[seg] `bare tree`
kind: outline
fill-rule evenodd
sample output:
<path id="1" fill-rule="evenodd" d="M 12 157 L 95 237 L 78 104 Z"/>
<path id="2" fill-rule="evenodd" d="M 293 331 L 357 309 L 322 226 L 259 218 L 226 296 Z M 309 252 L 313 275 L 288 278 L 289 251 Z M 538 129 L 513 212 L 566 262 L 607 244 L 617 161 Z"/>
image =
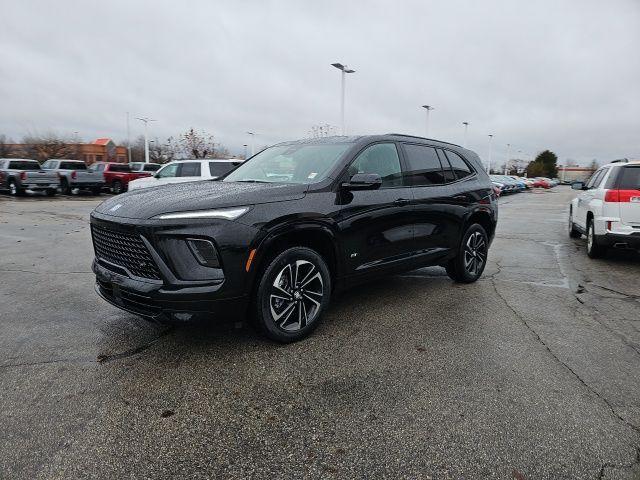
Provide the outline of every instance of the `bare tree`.
<path id="1" fill-rule="evenodd" d="M 308 134 L 310 138 L 319 138 L 331 136 L 338 134 L 338 128 L 332 125 L 328 124 L 319 124 L 315 125 L 312 125 Z"/>
<path id="2" fill-rule="evenodd" d="M 12 145 L 13 142 L 4 135 L 0 135 L 0 158 L 8 158 L 13 156 L 15 152 L 15 148 Z"/>
<path id="3" fill-rule="evenodd" d="M 149 144 L 149 154 L 150 162 L 163 164 L 172 161 L 175 155 L 175 150 L 173 145 L 169 142 L 168 138 L 166 143 L 159 142 L 157 139 Z"/>
<path id="4" fill-rule="evenodd" d="M 22 143 L 23 154 L 28 157 L 43 162 L 48 159 L 64 158 L 75 159 L 79 159 L 81 153 L 78 144 L 67 138 L 60 137 L 54 133 L 49 133 L 41 136 L 35 135 L 28 135 L 23 138 Z"/>

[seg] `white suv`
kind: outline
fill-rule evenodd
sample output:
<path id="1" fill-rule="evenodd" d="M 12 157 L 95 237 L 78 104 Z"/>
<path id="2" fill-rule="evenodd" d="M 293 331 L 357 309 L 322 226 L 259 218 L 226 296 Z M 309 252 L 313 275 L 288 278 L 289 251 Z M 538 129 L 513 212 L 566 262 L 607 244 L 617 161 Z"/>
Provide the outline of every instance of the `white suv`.
<path id="1" fill-rule="evenodd" d="M 182 160 L 170 162 L 158 170 L 153 176 L 137 179 L 129 182 L 128 191 L 176 183 L 191 182 L 201 180 L 211 180 L 227 174 L 243 162 L 243 159 L 193 159 L 191 160 Z"/>
<path id="2" fill-rule="evenodd" d="M 571 188 L 582 191 L 571 203 L 569 217 L 569 233 L 572 238 L 578 238 L 584 233 L 587 237 L 587 254 L 592 258 L 602 257 L 608 248 L 619 248 L 640 250 L 640 161 L 618 160 L 602 167 L 595 172 L 586 184 L 582 182 L 574 182 Z"/>

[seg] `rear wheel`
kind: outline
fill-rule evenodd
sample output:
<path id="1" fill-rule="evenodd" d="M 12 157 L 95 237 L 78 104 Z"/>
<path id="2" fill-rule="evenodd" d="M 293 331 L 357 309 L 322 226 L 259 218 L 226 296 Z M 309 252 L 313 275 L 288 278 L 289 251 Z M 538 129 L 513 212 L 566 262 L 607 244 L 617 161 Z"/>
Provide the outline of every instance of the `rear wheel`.
<path id="1" fill-rule="evenodd" d="M 121 182 L 118 180 L 117 180 L 112 183 L 112 192 L 117 195 L 118 194 L 122 193 L 124 191 L 122 182 Z"/>
<path id="2" fill-rule="evenodd" d="M 57 191 L 56 189 L 52 188 L 46 190 L 46 195 L 50 197 L 52 197 L 56 195 Z"/>
<path id="3" fill-rule="evenodd" d="M 102 188 L 100 187 L 93 187 L 91 190 L 93 194 L 97 196 L 101 194 Z"/>
<path id="4" fill-rule="evenodd" d="M 63 178 L 61 184 L 61 190 L 64 195 L 72 195 L 72 189 L 69 184 L 68 180 L 65 178 Z"/>
<path id="5" fill-rule="evenodd" d="M 484 228 L 478 224 L 473 224 L 468 228 L 463 237 L 457 256 L 448 262 L 445 268 L 450 278 L 455 281 L 461 283 L 472 283 L 479 279 L 483 272 L 486 266 L 488 253 L 488 237 Z"/>
<path id="6" fill-rule="evenodd" d="M 569 216 L 569 225 L 568 223 L 569 237 L 572 238 L 579 238 L 581 237 L 581 233 L 577 230 L 576 231 L 575 226 L 573 220 L 572 211 L 570 211 Z"/>
<path id="7" fill-rule="evenodd" d="M 606 248 L 598 244 L 597 238 L 595 234 L 595 227 L 593 219 L 590 219 L 588 223 L 587 230 L 587 255 L 591 258 L 600 258 L 604 256 L 606 252 Z"/>
<path id="8" fill-rule="evenodd" d="M 262 274 L 255 299 L 256 318 L 258 327 L 266 336 L 275 341 L 287 343 L 299 340 L 310 334 L 318 325 L 322 314 L 329 304 L 331 291 L 331 278 L 325 261 L 316 251 L 303 247 L 294 247 L 284 251 L 271 261 Z"/>
<path id="9" fill-rule="evenodd" d="M 24 189 L 18 187 L 15 181 L 16 180 L 10 180 L 9 183 L 9 190 L 11 195 L 14 196 L 22 196 L 24 193 Z"/>

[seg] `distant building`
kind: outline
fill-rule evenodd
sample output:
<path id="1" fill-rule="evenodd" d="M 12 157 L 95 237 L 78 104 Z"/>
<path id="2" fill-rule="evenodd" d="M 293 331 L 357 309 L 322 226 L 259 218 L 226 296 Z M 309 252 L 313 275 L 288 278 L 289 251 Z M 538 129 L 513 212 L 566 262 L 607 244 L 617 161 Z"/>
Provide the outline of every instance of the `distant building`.
<path id="1" fill-rule="evenodd" d="M 587 181 L 595 171 L 593 167 L 584 167 L 576 165 L 558 165 L 558 177 L 561 183 L 571 183 L 577 181 Z"/>
<path id="2" fill-rule="evenodd" d="M 127 148 L 123 146 L 118 146 L 110 138 L 99 138 L 90 143 L 76 143 L 56 144 L 55 149 L 56 153 L 54 158 L 75 158 L 83 160 L 88 166 L 95 162 L 103 161 L 124 163 L 128 162 Z M 46 142 L 35 144 L 5 144 L 5 148 L 11 152 L 10 156 L 14 158 L 33 158 L 42 161 L 47 160 L 50 156 L 53 149 Z"/>

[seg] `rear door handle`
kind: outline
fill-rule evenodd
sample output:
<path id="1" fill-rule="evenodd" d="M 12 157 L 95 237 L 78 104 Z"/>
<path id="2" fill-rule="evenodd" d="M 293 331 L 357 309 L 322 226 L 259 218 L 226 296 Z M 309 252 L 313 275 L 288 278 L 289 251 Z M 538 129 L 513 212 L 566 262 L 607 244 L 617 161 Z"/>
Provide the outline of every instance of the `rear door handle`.
<path id="1" fill-rule="evenodd" d="M 409 199 L 399 198 L 394 201 L 394 204 L 398 206 L 404 206 L 409 204 L 410 202 L 410 200 Z"/>

